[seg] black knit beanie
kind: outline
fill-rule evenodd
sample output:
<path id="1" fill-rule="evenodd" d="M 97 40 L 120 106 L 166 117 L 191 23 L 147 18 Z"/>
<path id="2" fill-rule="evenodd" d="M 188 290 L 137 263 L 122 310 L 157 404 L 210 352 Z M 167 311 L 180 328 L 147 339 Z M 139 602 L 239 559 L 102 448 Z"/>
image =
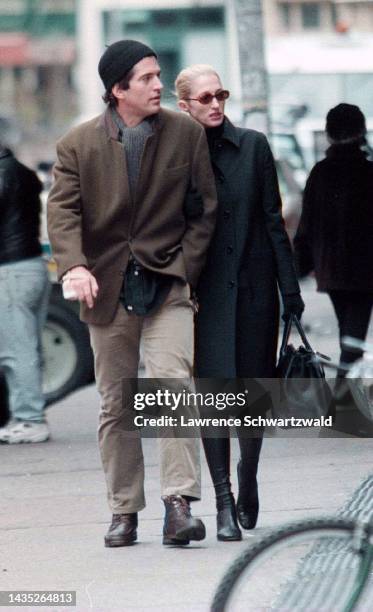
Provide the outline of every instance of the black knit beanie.
<path id="1" fill-rule="evenodd" d="M 366 127 L 364 115 L 358 106 L 345 103 L 341 103 L 329 111 L 326 118 L 326 131 L 331 141 L 334 142 L 347 141 L 357 139 L 366 133 Z"/>
<path id="2" fill-rule="evenodd" d="M 122 40 L 114 43 L 107 47 L 98 64 L 98 71 L 101 79 L 105 87 L 106 91 L 111 91 L 112 87 L 122 79 L 133 67 L 133 66 L 146 57 L 157 56 L 151 48 L 140 42 L 132 40 Z"/>

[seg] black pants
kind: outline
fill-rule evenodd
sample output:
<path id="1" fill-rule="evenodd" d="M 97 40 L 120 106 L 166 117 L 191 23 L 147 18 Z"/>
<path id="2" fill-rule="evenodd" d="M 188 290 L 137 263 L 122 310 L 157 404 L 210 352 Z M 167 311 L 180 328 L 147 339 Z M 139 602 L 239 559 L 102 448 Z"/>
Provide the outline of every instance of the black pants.
<path id="1" fill-rule="evenodd" d="M 213 438 L 203 437 L 203 443 L 207 461 L 215 490 L 216 495 L 224 493 L 229 493 L 231 485 L 230 478 L 230 444 L 229 431 L 226 432 L 227 437 Z M 242 479 L 242 488 L 246 490 L 250 493 L 256 478 L 260 454 L 263 438 L 249 438 L 245 436 L 242 437 L 238 435 L 240 450 L 240 458 L 242 469 L 241 473 L 244 475 Z"/>
<path id="2" fill-rule="evenodd" d="M 373 303 L 373 294 L 338 290 L 329 291 L 329 296 L 332 302 L 338 320 L 340 344 L 343 336 L 348 335 L 363 341 L 366 339 Z M 352 351 L 341 347 L 340 363 L 351 364 L 362 356 L 363 351 Z"/>

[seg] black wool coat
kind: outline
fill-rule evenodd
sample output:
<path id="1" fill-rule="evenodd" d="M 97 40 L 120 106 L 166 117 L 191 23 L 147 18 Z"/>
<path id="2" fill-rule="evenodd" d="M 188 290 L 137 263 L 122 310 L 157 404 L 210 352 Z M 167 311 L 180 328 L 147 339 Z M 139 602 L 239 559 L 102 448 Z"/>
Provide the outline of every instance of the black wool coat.
<path id="1" fill-rule="evenodd" d="M 217 139 L 211 152 L 218 197 L 218 213 L 215 231 L 197 289 L 199 311 L 196 321 L 196 372 L 198 377 L 273 377 L 275 368 L 279 317 L 278 284 L 283 295 L 299 292 L 289 239 L 286 233 L 281 213 L 281 202 L 274 160 L 265 136 L 253 130 L 236 128 L 226 118 L 221 136 Z"/>
<path id="2" fill-rule="evenodd" d="M 341 144 L 332 146 L 328 149 L 326 158 L 314 166 L 308 179 L 304 194 L 302 213 L 298 230 L 294 240 L 296 262 L 299 275 L 303 276 L 314 270 L 319 291 L 342 290 L 365 292 L 373 292 L 373 259 L 372 255 L 373 237 L 373 162 L 367 161 L 365 153 L 356 145 Z"/>

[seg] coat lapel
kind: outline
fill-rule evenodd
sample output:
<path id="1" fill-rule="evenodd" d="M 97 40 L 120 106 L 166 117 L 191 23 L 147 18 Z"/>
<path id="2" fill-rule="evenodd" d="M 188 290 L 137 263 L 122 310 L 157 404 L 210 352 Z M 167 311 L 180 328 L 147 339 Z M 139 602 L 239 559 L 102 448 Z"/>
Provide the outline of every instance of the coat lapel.
<path id="1" fill-rule="evenodd" d="M 146 140 L 141 159 L 140 166 L 140 170 L 138 178 L 135 196 L 134 198 L 135 202 L 141 201 L 145 190 L 147 190 L 150 178 L 153 174 L 153 167 L 159 141 L 159 132 L 163 124 L 163 114 L 161 109 L 158 114 L 155 116 L 153 126 L 153 132 Z"/>
<path id="2" fill-rule="evenodd" d="M 109 106 L 100 118 L 100 126 L 104 128 L 108 139 L 110 143 L 109 154 L 111 160 L 108 164 L 109 171 L 107 176 L 108 186 L 109 184 L 111 189 L 113 186 L 111 182 L 110 177 L 114 179 L 119 176 L 119 183 L 116 183 L 116 187 L 119 191 L 120 197 L 120 201 L 126 202 L 131 201 L 131 197 L 129 185 L 127 165 L 125 152 L 121 142 L 120 129 L 113 119 L 111 110 Z"/>

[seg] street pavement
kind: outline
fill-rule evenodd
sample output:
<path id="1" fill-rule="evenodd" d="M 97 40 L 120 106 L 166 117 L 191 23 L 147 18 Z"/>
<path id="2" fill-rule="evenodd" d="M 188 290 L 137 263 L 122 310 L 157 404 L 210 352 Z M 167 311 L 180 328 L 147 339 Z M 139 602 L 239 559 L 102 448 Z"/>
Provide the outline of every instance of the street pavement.
<path id="1" fill-rule="evenodd" d="M 161 546 L 163 505 L 160 499 L 157 444 L 155 439 L 144 439 L 147 507 L 139 517 L 139 543 L 131 547 L 112 549 L 104 548 L 103 541 L 110 519 L 96 439 L 99 398 L 93 385 L 70 395 L 47 411 L 53 438 L 45 444 L 0 446 L 0 590 L 77 590 L 77 611 L 93 610 L 98 611 L 208 611 L 213 593 L 227 565 L 256 537 L 270 527 L 293 520 L 334 513 L 340 509 L 364 478 L 373 473 L 372 440 L 346 436 L 320 439 L 316 437 L 298 438 L 267 437 L 264 442 L 259 473 L 261 509 L 257 528 L 245 534 L 243 542 L 223 543 L 216 540 L 214 496 L 205 461 L 202 456 L 203 500 L 193 505 L 193 513 L 205 521 L 208 535 L 204 541 L 180 549 Z M 315 349 L 337 358 L 336 326 L 327 298 L 314 292 L 313 282 L 307 282 L 304 287 L 306 306 L 304 321 Z M 234 467 L 238 458 L 237 442 L 233 439 L 232 478 L 235 492 L 238 486 Z M 75 609 L 46 606 L 45 610 Z M 12 606 L 9 610 L 25 609 Z"/>

